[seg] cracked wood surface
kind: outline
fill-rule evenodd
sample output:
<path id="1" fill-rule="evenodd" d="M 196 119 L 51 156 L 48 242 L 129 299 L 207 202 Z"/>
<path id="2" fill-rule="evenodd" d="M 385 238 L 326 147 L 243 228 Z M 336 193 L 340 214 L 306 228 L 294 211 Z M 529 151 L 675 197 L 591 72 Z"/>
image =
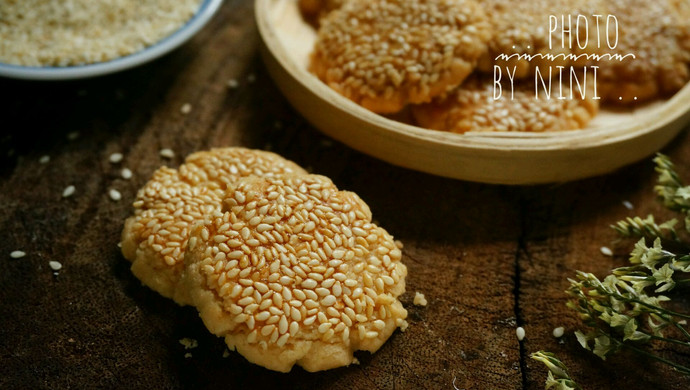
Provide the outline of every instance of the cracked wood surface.
<path id="1" fill-rule="evenodd" d="M 622 242 L 614 259 L 601 255 L 599 248 L 616 240 L 608 225 L 625 216 L 662 211 L 651 192 L 655 176 L 648 160 L 607 176 L 567 184 L 532 187 L 491 186 L 444 179 L 394 167 L 354 151 L 321 135 L 291 109 L 261 67 L 251 1 L 227 1 L 210 26 L 179 50 L 151 64 L 124 73 L 96 79 L 64 83 L 41 83 L 0 80 L 2 118 L 0 138 L 0 229 L 5 233 L 0 245 L 0 377 L 0 388 L 279 388 L 312 389 L 542 389 L 546 373 L 543 366 L 526 358 L 529 353 L 543 349 L 558 353 L 585 389 L 685 389 L 690 382 L 662 366 L 624 354 L 604 363 L 581 350 L 572 335 L 577 319 L 565 308 L 567 280 L 577 268 L 601 274 L 624 261 L 629 246 Z M 407 292 L 400 298 L 409 312 L 407 332 L 396 332 L 377 354 L 359 353 L 360 365 L 312 374 L 296 369 L 288 374 L 274 373 L 253 365 L 234 353 L 223 359 L 224 342 L 208 333 L 193 308 L 178 306 L 140 285 L 116 246 L 136 191 L 160 164 L 179 165 L 185 155 L 201 149 L 232 145 L 271 149 L 318 173 L 330 176 L 340 188 L 357 192 L 370 206 L 376 221 L 404 243 L 403 260 L 408 267 Z M 690 138 L 683 132 L 667 150 L 690 180 Z M 187 337 L 199 340 L 199 347 L 187 352 L 178 340 Z M 427 307 L 411 305 L 416 290 L 427 295 Z M 567 327 L 562 343 L 550 335 L 555 326 Z M 525 327 L 528 337 L 520 345 L 514 333 L 517 325 Z M 160 148 L 171 148 L 177 155 L 169 161 L 159 157 Z M 120 202 L 111 201 L 106 193 L 113 187 L 124 195 Z M 110 164 L 107 157 L 116 151 L 125 154 L 122 163 Z M 71 183 L 77 188 L 73 197 L 61 199 L 62 190 Z M 24 259 L 9 259 L 9 253 L 17 248 L 28 252 Z M 64 267 L 55 277 L 47 264 L 54 259 Z M 135 172 L 131 181 L 119 177 L 122 166 Z M 187 102 L 193 106 L 189 115 L 181 114 L 180 107 Z M 236 90 L 225 87 L 230 78 L 240 82 Z M 634 203 L 633 212 L 622 206 L 623 199 Z M 38 161 L 43 154 L 52 157 L 46 165 Z M 676 350 L 660 351 L 683 359 Z M 74 131 L 80 136 L 68 141 Z"/>

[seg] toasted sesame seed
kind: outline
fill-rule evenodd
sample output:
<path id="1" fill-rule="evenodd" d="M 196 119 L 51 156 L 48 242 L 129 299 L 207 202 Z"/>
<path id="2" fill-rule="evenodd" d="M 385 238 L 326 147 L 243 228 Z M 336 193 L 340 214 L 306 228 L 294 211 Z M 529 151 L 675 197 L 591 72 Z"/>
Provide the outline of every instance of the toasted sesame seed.
<path id="1" fill-rule="evenodd" d="M 522 341 L 525 337 L 526 334 L 524 328 L 522 327 L 517 327 L 516 330 L 516 335 L 519 341 Z"/>
<path id="2" fill-rule="evenodd" d="M 334 305 L 336 301 L 336 297 L 332 295 L 329 295 L 327 296 L 321 300 L 321 304 L 324 306 L 330 306 Z"/>
<path id="3" fill-rule="evenodd" d="M 427 305 L 427 301 L 423 293 L 416 292 L 414 297 L 413 304 L 419 306 L 425 306 Z"/>
<path id="4" fill-rule="evenodd" d="M 159 153 L 162 157 L 171 159 L 175 157 L 175 153 L 170 149 L 166 148 L 162 149 L 161 149 Z"/>
<path id="5" fill-rule="evenodd" d="M 287 334 L 283 334 L 281 337 L 280 336 L 276 342 L 277 347 L 281 347 L 285 345 L 287 341 L 290 336 L 290 334 L 286 333 Z"/>
<path id="6" fill-rule="evenodd" d="M 179 340 L 180 341 L 178 342 L 184 346 L 185 350 L 192 349 L 196 348 L 198 345 L 198 341 L 194 339 L 190 338 L 184 338 Z"/>
<path id="7" fill-rule="evenodd" d="M 121 194 L 118 190 L 114 189 L 110 189 L 108 193 L 109 197 L 114 201 L 118 201 L 122 198 Z"/>
<path id="8" fill-rule="evenodd" d="M 47 164 L 50 160 L 50 156 L 48 155 L 44 155 L 40 157 L 39 162 L 39 163 L 43 164 Z"/>
<path id="9" fill-rule="evenodd" d="M 122 161 L 123 159 L 123 155 L 120 153 L 112 153 L 109 157 L 109 161 L 112 163 L 118 163 Z"/>
<path id="10" fill-rule="evenodd" d="M 168 36 L 177 30 L 199 10 L 200 0 L 169 0 L 151 1 L 123 0 L 100 2 L 85 0 L 69 1 L 69 7 L 61 10 L 66 13 L 56 14 L 55 3 L 47 1 L 2 2 L 3 22 L 0 26 L 0 36 L 2 36 L 3 49 L 0 53 L 0 62 L 23 66 L 46 67 L 58 67 L 82 65 L 108 61 L 138 52 Z M 81 97 L 87 95 L 87 90 L 79 89 L 76 94 Z"/>
<path id="11" fill-rule="evenodd" d="M 382 320 L 378 319 L 373 322 L 374 327 L 378 330 L 383 330 L 385 327 L 385 322 Z"/>
<path id="12" fill-rule="evenodd" d="M 127 180 L 132 178 L 133 174 L 131 170 L 127 168 L 123 168 L 121 171 L 121 176 L 122 178 Z"/>
<path id="13" fill-rule="evenodd" d="M 52 270 L 54 271 L 58 271 L 62 268 L 62 264 L 60 262 L 56 261 L 49 261 L 49 265 Z"/>
<path id="14" fill-rule="evenodd" d="M 379 333 L 375 331 L 367 331 L 365 334 L 365 338 L 377 338 L 379 335 Z"/>
<path id="15" fill-rule="evenodd" d="M 66 198 L 72 196 L 75 192 L 75 186 L 71 185 L 69 185 L 64 189 L 62 193 L 62 197 Z"/>
<path id="16" fill-rule="evenodd" d="M 613 251 L 609 248 L 605 246 L 602 246 L 600 249 L 601 253 L 606 256 L 613 256 Z"/>
<path id="17" fill-rule="evenodd" d="M 554 328 L 552 333 L 555 338 L 559 338 L 563 336 L 564 334 L 564 327 L 556 327 L 558 328 Z"/>
<path id="18" fill-rule="evenodd" d="M 192 108 L 191 104 L 187 103 L 186 103 L 182 105 L 180 109 L 180 112 L 185 115 L 190 113 L 192 109 Z"/>
<path id="19" fill-rule="evenodd" d="M 329 322 L 325 322 L 321 324 L 320 324 L 318 328 L 319 333 L 325 333 L 331 328 L 332 324 Z"/>
<path id="20" fill-rule="evenodd" d="M 19 250 L 15 250 L 10 253 L 10 257 L 16 259 L 22 258 L 27 255 L 26 254 L 24 251 Z"/>

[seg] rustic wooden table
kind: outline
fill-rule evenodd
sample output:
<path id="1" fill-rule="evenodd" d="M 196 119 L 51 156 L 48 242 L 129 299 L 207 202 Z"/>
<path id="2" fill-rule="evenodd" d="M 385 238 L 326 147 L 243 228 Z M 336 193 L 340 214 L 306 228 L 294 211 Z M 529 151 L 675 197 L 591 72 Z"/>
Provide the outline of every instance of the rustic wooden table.
<path id="1" fill-rule="evenodd" d="M 602 276 L 615 265 L 624 264 L 630 243 L 620 243 L 613 258 L 601 255 L 600 246 L 614 246 L 615 235 L 608 225 L 627 216 L 663 212 L 652 191 L 655 178 L 651 162 L 645 161 L 606 176 L 571 183 L 531 187 L 511 187 L 477 184 L 440 178 L 391 166 L 324 137 L 294 112 L 267 75 L 258 55 L 259 38 L 254 24 L 252 0 L 228 0 L 208 27 L 181 49 L 153 63 L 127 72 L 91 80 L 57 83 L 0 80 L 0 230 L 4 235 L 0 246 L 0 388 L 156 388 L 453 389 L 542 389 L 546 370 L 527 356 L 540 349 L 558 353 L 585 389 L 687 389 L 690 381 L 662 365 L 624 353 L 604 362 L 579 348 L 572 334 L 578 322 L 565 306 L 567 279 L 579 268 Z M 314 171 L 331 177 L 340 188 L 355 191 L 369 204 L 376 220 L 404 243 L 403 260 L 408 267 L 407 291 L 401 298 L 409 313 L 407 332 L 396 332 L 377 354 L 359 353 L 360 365 L 312 374 L 296 368 L 289 374 L 274 373 L 249 363 L 234 353 L 223 359 L 224 342 L 208 333 L 192 307 L 180 307 L 142 286 L 132 275 L 117 246 L 123 221 L 130 213 L 135 192 L 162 163 L 177 166 L 187 154 L 210 147 L 236 145 L 273 150 Z M 684 131 L 666 150 L 690 180 L 690 136 Z M 200 343 L 189 358 L 179 339 L 194 338 Z M 425 308 L 412 305 L 415 291 L 424 292 L 429 302 Z M 556 327 L 565 326 L 567 335 L 559 342 L 550 333 Z M 157 152 L 164 147 L 176 151 L 176 157 L 166 161 Z M 516 326 L 524 326 L 528 337 L 520 344 L 515 337 Z M 107 158 L 114 152 L 124 153 L 124 161 L 113 165 Z M 659 349 L 662 354 L 688 360 L 679 350 Z M 122 179 L 119 172 L 125 166 L 135 173 L 131 180 Z M 20 248 L 28 254 L 22 259 L 11 259 L 9 253 Z M 74 184 L 75 195 L 62 199 L 62 190 Z M 55 276 L 48 261 L 58 261 L 64 266 Z M 122 201 L 112 201 L 108 189 L 121 191 Z M 186 116 L 179 109 L 188 102 L 193 108 Z M 238 88 L 227 88 L 230 78 L 238 81 Z M 622 205 L 625 199 L 634 205 L 632 212 Z M 48 163 L 38 162 L 42 155 L 51 156 Z"/>

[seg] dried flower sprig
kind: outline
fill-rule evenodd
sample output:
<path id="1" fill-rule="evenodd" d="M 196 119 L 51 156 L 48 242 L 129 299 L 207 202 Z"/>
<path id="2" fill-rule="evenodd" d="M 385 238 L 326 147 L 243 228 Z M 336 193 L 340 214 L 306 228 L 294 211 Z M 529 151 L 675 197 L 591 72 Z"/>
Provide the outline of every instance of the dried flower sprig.
<path id="1" fill-rule="evenodd" d="M 680 285 L 690 282 L 690 255 L 676 228 L 677 220 L 673 219 L 659 225 L 651 215 L 646 218 L 634 217 L 619 222 L 612 227 L 624 237 L 640 237 L 629 257 L 630 266 L 617 268 L 602 280 L 590 273 L 578 271 L 575 279 L 569 279 L 571 287 L 566 291 L 572 298 L 567 305 L 576 311 L 587 328 L 587 332 L 574 332 L 581 345 L 603 359 L 624 347 L 669 365 L 686 375 L 690 375 L 690 368 L 669 360 L 643 349 L 640 345 L 653 341 L 668 343 L 690 347 L 690 333 L 686 327 L 690 314 L 672 311 L 661 305 L 670 300 L 668 296 L 660 294 L 668 292 Z M 667 208 L 680 213 L 683 217 L 686 230 L 690 231 L 690 186 L 684 186 L 668 157 L 660 154 L 654 159 L 659 177 L 655 190 Z M 664 331 L 671 328 L 675 329 L 680 339 L 665 336 Z M 680 252 L 664 249 L 665 242 L 676 248 L 680 248 Z M 654 242 L 648 247 L 647 241 Z"/>
<path id="2" fill-rule="evenodd" d="M 638 216 L 634 217 L 627 217 L 624 221 L 619 221 L 614 225 L 610 226 L 613 228 L 623 237 L 642 237 L 651 238 L 662 237 L 674 241 L 679 241 L 678 233 L 675 228 L 678 222 L 675 218 L 662 223 L 658 224 L 653 215 L 649 215 L 644 219 Z"/>
<path id="3" fill-rule="evenodd" d="M 665 207 L 686 214 L 686 229 L 690 229 L 690 224 L 687 223 L 687 218 L 690 214 L 690 186 L 685 185 L 680 179 L 673 164 L 668 157 L 662 154 L 658 154 L 654 161 L 657 165 L 655 169 L 659 174 L 658 183 L 654 188 L 657 193 L 663 200 Z"/>
<path id="4" fill-rule="evenodd" d="M 550 352 L 539 351 L 529 355 L 533 359 L 542 362 L 549 370 L 545 385 L 545 389 L 564 390 L 582 390 L 582 387 L 572 380 L 564 363 L 559 360 L 556 355 Z"/>
<path id="5" fill-rule="evenodd" d="M 684 185 L 676 171 L 674 166 L 668 157 L 658 153 L 654 161 L 656 165 L 655 171 L 659 174 L 657 185 L 653 188 L 662 201 L 665 207 L 682 215 L 686 231 L 690 233 L 690 185 Z M 611 226 L 624 237 L 631 237 L 660 238 L 677 242 L 681 241 L 677 230 L 678 220 L 674 218 L 662 223 L 657 223 L 654 216 L 650 215 L 643 219 L 639 217 L 628 218 Z"/>

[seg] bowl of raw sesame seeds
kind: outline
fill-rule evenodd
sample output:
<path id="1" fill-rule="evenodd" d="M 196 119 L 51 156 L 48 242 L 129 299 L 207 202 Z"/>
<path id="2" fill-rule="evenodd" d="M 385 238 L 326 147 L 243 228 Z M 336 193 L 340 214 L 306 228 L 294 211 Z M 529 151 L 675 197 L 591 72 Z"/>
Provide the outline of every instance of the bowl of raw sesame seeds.
<path id="1" fill-rule="evenodd" d="M 221 4 L 223 0 L 116 0 L 112 1 L 76 0 L 57 2 L 46 0 L 26 0 L 20 1 L 0 0 L 0 8 L 3 12 L 0 27 L 0 76 L 19 79 L 40 80 L 63 80 L 85 78 L 108 74 L 131 68 L 153 60 L 175 49 L 187 41 L 209 22 Z"/>
<path id="2" fill-rule="evenodd" d="M 667 61 L 672 66 L 653 66 L 660 61 L 640 55 L 635 70 L 644 69 L 649 80 L 613 62 L 606 77 L 609 99 L 622 100 L 622 105 L 604 105 L 597 111 L 591 94 L 588 101 L 563 104 L 560 96 L 551 99 L 549 104 L 534 99 L 534 92 L 515 91 L 523 96 L 513 105 L 510 90 L 503 88 L 509 98 L 499 102 L 491 93 L 492 84 L 480 68 L 483 59 L 475 57 L 477 36 L 487 31 L 474 13 L 478 4 L 508 3 L 508 22 L 516 17 L 511 1 L 387 0 L 255 0 L 255 15 L 262 42 L 262 55 L 268 71 L 281 91 L 295 108 L 320 131 L 353 148 L 398 166 L 447 177 L 480 182 L 504 184 L 531 184 L 569 181 L 608 173 L 649 156 L 663 147 L 690 122 L 690 83 L 675 83 L 683 77 L 671 77 L 673 90 L 663 91 L 655 79 L 669 73 L 668 69 L 683 68 L 686 57 L 680 43 L 667 33 L 637 20 L 639 12 L 624 7 L 615 11 L 633 31 L 659 43 L 658 47 L 673 47 L 672 52 L 656 51 L 656 55 L 677 59 Z M 461 129 L 435 129 L 436 124 L 449 122 L 457 113 L 470 113 L 469 120 L 460 120 Z M 434 105 L 436 97 L 443 97 L 445 87 L 446 96 L 457 97 L 461 109 L 446 110 L 443 104 Z M 425 11 L 416 22 L 405 7 L 415 10 L 435 7 L 438 17 L 431 18 Z M 444 74 L 419 73 L 420 67 L 427 58 L 433 69 L 446 69 Z M 537 20 L 550 20 L 528 16 L 519 20 L 539 31 Z M 416 66 L 399 66 L 418 53 L 425 51 Z M 530 7 L 531 12 L 544 13 L 541 6 L 526 2 L 514 2 Z M 442 35 L 454 29 L 456 24 L 467 26 L 455 35 Z M 501 20 L 490 19 L 491 31 L 496 31 Z M 474 4 L 472 8 L 457 9 L 457 3 Z M 536 67 L 526 63 L 525 73 L 534 72 Z M 454 13 L 438 12 L 442 7 L 453 8 Z M 643 92 L 644 103 L 636 104 L 638 94 Z M 456 48 L 446 48 L 448 42 L 459 42 Z M 467 64 L 478 67 L 468 75 Z M 451 82 L 461 84 L 449 93 Z M 444 57 L 453 50 L 453 60 Z M 459 81 L 458 74 L 466 77 L 466 82 Z M 430 38 L 415 41 L 416 35 Z M 665 1 L 659 7 L 677 3 Z M 489 122 L 490 131 L 480 122 Z M 307 18 L 305 7 L 313 13 Z M 423 30 L 433 23 L 431 32 Z M 548 7 L 552 2 L 537 2 Z M 435 43 L 436 49 L 426 49 Z M 414 85 L 420 79 L 424 85 Z"/>

